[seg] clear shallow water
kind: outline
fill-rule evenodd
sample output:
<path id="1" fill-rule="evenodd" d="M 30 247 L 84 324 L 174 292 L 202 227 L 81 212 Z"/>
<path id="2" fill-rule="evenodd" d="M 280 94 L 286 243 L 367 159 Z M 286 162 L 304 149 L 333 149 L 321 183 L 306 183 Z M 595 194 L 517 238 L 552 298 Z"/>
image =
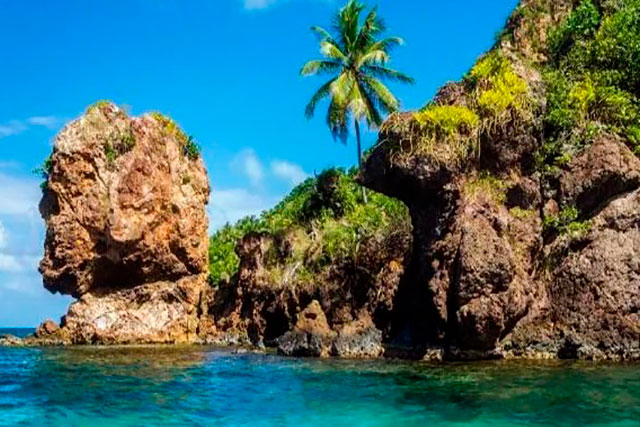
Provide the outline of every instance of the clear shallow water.
<path id="1" fill-rule="evenodd" d="M 414 363 L 295 360 L 263 355 L 240 354 L 200 347 L 177 348 L 136 348 L 0 349 L 0 425 L 109 426 L 132 425 L 309 425 L 328 426 L 521 425 L 638 425 L 640 421 L 640 365 L 615 365 L 542 363 L 530 364 L 500 362 L 435 366 Z"/>

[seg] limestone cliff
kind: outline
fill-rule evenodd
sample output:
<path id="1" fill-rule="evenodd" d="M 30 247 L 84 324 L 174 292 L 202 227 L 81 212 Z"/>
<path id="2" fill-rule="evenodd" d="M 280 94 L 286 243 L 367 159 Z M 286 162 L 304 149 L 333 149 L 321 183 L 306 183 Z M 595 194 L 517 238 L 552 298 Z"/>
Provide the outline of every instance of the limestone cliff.
<path id="1" fill-rule="evenodd" d="M 199 321 L 201 295 L 208 286 L 207 234 L 208 222 L 205 208 L 209 195 L 209 183 L 204 165 L 191 138 L 187 137 L 173 121 L 157 113 L 133 118 L 113 104 L 101 102 L 89 108 L 85 115 L 69 124 L 56 137 L 47 172 L 40 209 L 46 224 L 45 254 L 40 266 L 45 287 L 50 291 L 70 295 L 77 299 L 63 319 L 60 330 L 39 333 L 42 337 L 75 343 L 145 343 L 190 342 L 195 340 Z"/>

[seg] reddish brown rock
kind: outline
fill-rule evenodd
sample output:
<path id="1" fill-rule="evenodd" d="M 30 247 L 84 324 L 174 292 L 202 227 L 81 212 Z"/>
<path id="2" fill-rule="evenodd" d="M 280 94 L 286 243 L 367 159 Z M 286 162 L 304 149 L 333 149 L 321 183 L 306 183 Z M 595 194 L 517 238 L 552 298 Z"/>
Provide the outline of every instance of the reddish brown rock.
<path id="1" fill-rule="evenodd" d="M 44 338 L 52 335 L 58 332 L 60 328 L 58 324 L 51 320 L 46 320 L 36 329 L 35 336 L 39 338 Z"/>
<path id="2" fill-rule="evenodd" d="M 205 208 L 209 195 L 209 184 L 203 162 L 186 151 L 188 139 L 172 120 L 157 114 L 131 118 L 115 105 L 100 103 L 89 109 L 85 115 L 66 126 L 55 139 L 50 171 L 40 208 L 47 227 L 44 257 L 40 266 L 45 286 L 51 291 L 71 295 L 77 299 L 61 326 L 78 343 L 182 342 L 194 340 L 197 326 L 200 295 L 207 285 L 207 234 L 208 222 Z"/>
<path id="3" fill-rule="evenodd" d="M 421 163 L 420 167 L 404 167 L 396 163 L 388 151 L 412 133 L 406 129 L 380 135 L 391 140 L 380 145 L 369 158 L 361 179 L 371 188 L 402 199 L 409 207 L 414 229 L 413 256 L 400 283 L 395 301 L 391 333 L 385 340 L 403 355 L 424 359 L 435 349 L 449 359 L 509 357 L 604 359 L 640 359 L 640 272 L 637 254 L 640 250 L 640 162 L 619 138 L 603 135 L 577 155 L 559 175 L 557 194 L 550 192 L 543 205 L 538 174 L 530 170 L 526 162 L 514 161 L 530 155 L 531 146 L 524 155 L 517 138 L 494 147 L 503 154 L 494 159 L 501 167 L 493 168 L 493 178 L 469 194 L 465 189 L 486 172 L 489 165 L 469 163 L 466 168 L 453 169 L 423 156 L 403 160 L 405 165 Z M 543 218 L 559 216 L 568 206 L 576 206 L 580 214 L 573 224 L 565 223 L 554 233 L 543 233 Z M 498 174 L 507 162 L 509 174 Z M 492 152 L 483 148 L 484 156 Z M 508 184 L 498 185 L 499 179 Z"/>
<path id="4" fill-rule="evenodd" d="M 368 358 L 376 358 L 382 356 L 385 350 L 383 343 L 383 334 L 375 325 L 370 316 L 366 312 L 357 319 L 348 323 L 339 328 L 332 344 L 332 355 L 341 358 L 355 358 L 359 359 Z"/>
<path id="5" fill-rule="evenodd" d="M 329 326 L 326 316 L 321 307 L 318 301 L 314 300 L 302 311 L 298 314 L 296 323 L 294 328 L 278 339 L 278 349 L 280 353 L 289 356 L 314 357 L 328 357 L 330 354 L 332 342 L 336 334 Z"/>
<path id="6" fill-rule="evenodd" d="M 625 145 L 620 138 L 604 134 L 598 137 L 592 145 L 573 159 L 560 177 L 560 205 L 575 205 L 582 213 L 588 213 L 615 196 L 634 189 L 640 185 L 640 160 Z"/>
<path id="7" fill-rule="evenodd" d="M 344 331 L 339 352 L 352 357 L 367 357 L 381 350 L 368 343 L 379 342 L 389 333 L 389 324 L 399 283 L 404 271 L 404 260 L 410 245 L 409 230 L 360 242 L 360 263 L 356 266 L 351 259 L 339 264 L 326 266 L 314 275 L 298 277 L 294 274 L 300 263 L 290 258 L 290 251 L 295 235 L 273 236 L 267 233 L 249 233 L 239 241 L 236 250 L 240 260 L 238 273 L 228 282 L 221 283 L 208 303 L 208 325 L 202 336 L 205 343 L 226 344 L 278 345 L 284 335 L 296 329 L 296 324 L 302 328 L 300 313 L 315 300 L 321 303 L 322 315 L 330 326 L 332 336 Z M 290 335 L 288 350 L 283 347 L 283 352 L 296 352 L 294 348 L 308 346 L 305 334 Z M 319 340 L 321 353 L 333 352 L 333 339 L 327 342 Z M 368 318 L 372 323 L 359 329 L 355 326 Z M 297 353 L 319 353 L 315 351 L 301 351 Z"/>

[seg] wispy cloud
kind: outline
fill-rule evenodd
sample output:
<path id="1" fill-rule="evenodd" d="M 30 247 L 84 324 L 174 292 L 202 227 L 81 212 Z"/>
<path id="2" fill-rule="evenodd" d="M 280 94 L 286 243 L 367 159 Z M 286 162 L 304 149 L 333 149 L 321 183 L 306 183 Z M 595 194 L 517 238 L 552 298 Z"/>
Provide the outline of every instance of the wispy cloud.
<path id="1" fill-rule="evenodd" d="M 211 200 L 209 205 L 210 229 L 215 230 L 223 226 L 228 223 L 233 223 L 242 218 L 253 215 L 257 215 L 271 206 L 275 200 L 263 195 L 255 193 L 243 188 L 233 188 L 231 189 L 212 189 Z"/>
<path id="2" fill-rule="evenodd" d="M 23 120 L 12 120 L 3 124 L 0 124 L 0 138 L 3 138 L 18 135 L 27 131 L 31 127 L 45 127 L 53 130 L 58 128 L 66 122 L 65 118 L 54 116 L 34 116 Z"/>
<path id="3" fill-rule="evenodd" d="M 331 3 L 336 0 L 242 0 L 245 10 L 260 10 L 269 8 L 271 6 L 292 2 L 299 2 L 301 3 L 305 1 L 308 2 L 314 1 L 317 2 Z"/>
<path id="4" fill-rule="evenodd" d="M 230 162 L 231 169 L 243 174 L 248 178 L 252 186 L 257 187 L 261 185 L 265 175 L 262 163 L 253 149 L 245 149 L 232 159 L 231 164 Z"/>
<path id="5" fill-rule="evenodd" d="M 291 186 L 297 185 L 309 176 L 300 165 L 284 160 L 274 160 L 269 163 L 269 167 L 265 168 L 263 160 L 261 160 L 253 149 L 248 148 L 241 151 L 230 160 L 228 167 L 232 172 L 239 173 L 248 178 L 249 183 L 247 187 L 213 188 L 209 207 L 210 227 L 212 231 L 217 229 L 228 223 L 233 223 L 242 218 L 253 215 L 257 215 L 274 206 L 283 195 L 281 186 L 277 192 L 268 191 L 272 188 L 271 182 L 275 179 L 284 181 Z"/>
<path id="6" fill-rule="evenodd" d="M 4 279 L 0 285 L 0 290 L 4 289 L 27 297 L 44 296 L 48 296 L 50 295 L 42 285 L 42 278 L 35 269 L 30 269 L 32 270 L 6 272 Z M 39 312 L 38 315 L 42 315 Z"/>
<path id="7" fill-rule="evenodd" d="M 23 122 L 15 120 L 0 125 L 0 138 L 2 138 L 20 134 L 27 130 L 28 128 Z"/>
<path id="8" fill-rule="evenodd" d="M 309 175 L 303 170 L 301 166 L 287 161 L 281 160 L 275 160 L 271 162 L 270 167 L 272 174 L 277 177 L 288 182 L 291 186 L 295 186 L 305 180 Z"/>
<path id="9" fill-rule="evenodd" d="M 276 0 L 244 0 L 244 5 L 245 9 L 250 10 L 260 9 L 264 9 L 276 3 Z"/>
<path id="10" fill-rule="evenodd" d="M 56 129 L 66 122 L 68 120 L 60 117 L 52 116 L 34 116 L 27 119 L 27 123 L 34 126 L 42 126 L 46 127 L 50 129 Z"/>
<path id="11" fill-rule="evenodd" d="M 40 261 L 41 256 L 29 255 L 17 255 L 9 253 L 0 253 L 0 272 L 36 272 Z"/>
<path id="12" fill-rule="evenodd" d="M 0 173 L 0 200 L 3 200 L 0 204 L 0 214 L 7 215 L 31 215 L 37 213 L 38 205 L 41 196 L 41 192 L 37 180 L 30 178 L 20 178 L 5 174 Z"/>
<path id="13" fill-rule="evenodd" d="M 8 234 L 2 222 L 0 220 L 0 250 L 4 249 L 7 247 L 8 241 Z"/>

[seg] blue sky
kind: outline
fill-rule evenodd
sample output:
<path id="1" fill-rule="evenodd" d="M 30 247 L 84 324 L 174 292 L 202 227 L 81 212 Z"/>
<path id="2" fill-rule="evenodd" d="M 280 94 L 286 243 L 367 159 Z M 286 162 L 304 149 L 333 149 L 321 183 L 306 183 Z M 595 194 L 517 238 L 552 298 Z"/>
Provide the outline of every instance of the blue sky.
<path id="1" fill-rule="evenodd" d="M 201 143 L 213 188 L 210 212 L 211 228 L 270 207 L 303 178 L 330 165 L 352 166 L 356 159 L 352 140 L 347 147 L 333 141 L 324 124 L 324 104 L 315 120 L 308 122 L 303 113 L 306 102 L 323 80 L 297 76 L 303 62 L 319 56 L 316 40 L 308 28 L 313 25 L 329 26 L 330 17 L 343 2 L 336 0 L 111 0 L 105 3 L 82 0 L 0 0 L 0 214 L 0 326 L 36 326 L 43 318 L 60 318 L 71 299 L 48 293 L 43 287 L 36 267 L 42 253 L 44 227 L 36 207 L 40 198 L 39 181 L 30 172 L 50 153 L 55 133 L 97 99 L 108 99 L 127 106 L 134 115 L 156 110 L 170 115 Z M 389 34 L 402 36 L 407 44 L 396 52 L 391 65 L 417 78 L 414 87 L 390 85 L 408 110 L 423 106 L 445 81 L 459 79 L 481 53 L 492 45 L 495 33 L 501 28 L 517 0 L 472 1 L 468 0 L 369 0 L 369 5 L 377 4 L 389 27 Z M 367 147 L 376 141 L 374 132 L 364 135 Z"/>

